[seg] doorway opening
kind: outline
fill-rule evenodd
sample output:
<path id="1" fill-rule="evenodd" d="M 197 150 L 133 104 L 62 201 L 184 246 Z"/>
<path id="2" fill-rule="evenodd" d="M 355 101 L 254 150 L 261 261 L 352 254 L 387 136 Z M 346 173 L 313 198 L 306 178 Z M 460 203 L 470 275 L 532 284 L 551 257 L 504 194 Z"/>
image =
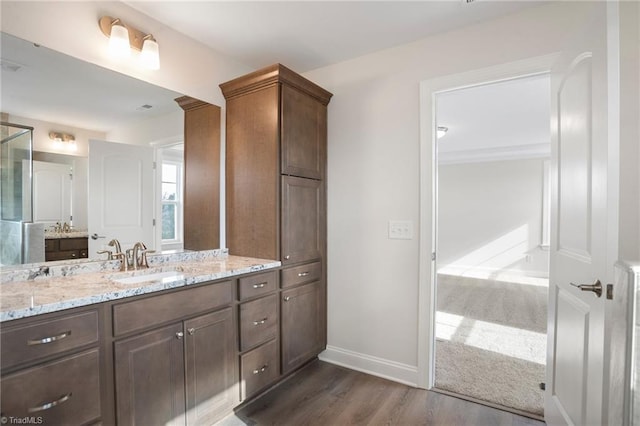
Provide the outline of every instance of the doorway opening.
<path id="1" fill-rule="evenodd" d="M 434 157 L 435 189 L 434 227 L 435 233 L 435 350 L 434 389 L 539 418 L 543 416 L 544 392 L 541 385 L 545 381 L 547 309 L 549 266 L 549 210 L 550 106 L 549 73 L 532 75 L 435 93 L 435 120 L 438 130 Z"/>

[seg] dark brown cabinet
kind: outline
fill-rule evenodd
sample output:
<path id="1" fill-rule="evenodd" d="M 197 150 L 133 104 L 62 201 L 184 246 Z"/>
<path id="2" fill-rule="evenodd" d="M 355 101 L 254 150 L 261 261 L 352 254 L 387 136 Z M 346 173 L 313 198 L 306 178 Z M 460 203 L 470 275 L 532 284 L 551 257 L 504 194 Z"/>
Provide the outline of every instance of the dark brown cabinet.
<path id="1" fill-rule="evenodd" d="M 238 306 L 240 358 L 240 397 L 243 402 L 280 378 L 279 347 L 280 323 L 279 318 L 278 299 L 277 270 L 253 275 L 240 279 L 238 285 L 238 298 L 240 302 Z"/>
<path id="2" fill-rule="evenodd" d="M 282 364 L 283 374 L 293 370 L 323 350 L 325 344 L 323 336 L 321 286 L 321 282 L 313 282 L 282 292 L 281 305 L 282 347 Z"/>
<path id="3" fill-rule="evenodd" d="M 232 307 L 224 310 L 201 316 L 184 322 L 185 332 L 185 348 L 187 421 L 187 425 L 211 425 L 230 412 L 239 401 L 237 384 L 235 338 Z"/>
<path id="4" fill-rule="evenodd" d="M 326 345 L 326 184 L 327 107 L 332 94 L 280 64 L 276 64 L 220 85 L 227 103 L 226 159 L 227 227 L 227 244 L 231 253 L 238 255 L 281 260 L 283 266 L 281 286 L 284 290 L 280 290 L 281 366 L 283 374 L 290 372 L 321 352 Z M 248 354 L 243 357 L 243 375 L 245 370 L 244 361 L 250 359 Z"/>
<path id="5" fill-rule="evenodd" d="M 183 331 L 182 322 L 114 343 L 117 420 L 118 425 L 144 425 L 151 424 L 184 425 L 185 402 L 184 387 L 185 375 L 183 345 L 180 335 Z"/>
<path id="6" fill-rule="evenodd" d="M 45 239 L 45 261 L 68 260 L 86 258 L 88 257 L 88 237 L 83 237 L 81 238 L 61 238 Z"/>
<path id="7" fill-rule="evenodd" d="M 281 89 L 281 101 L 282 121 L 281 126 L 282 132 L 281 174 L 284 174 L 320 180 L 324 178 L 325 171 L 327 114 L 326 109 L 326 104 L 296 88 L 284 84 Z"/>
<path id="8" fill-rule="evenodd" d="M 220 240 L 219 226 L 220 170 L 218 166 L 220 162 L 220 107 L 187 96 L 183 96 L 175 100 L 185 112 L 184 121 L 184 183 L 183 187 L 184 195 L 184 248 L 192 250 L 205 250 L 218 248 Z"/>
<path id="9" fill-rule="evenodd" d="M 100 327 L 99 320 L 101 308 L 81 309 L 3 323 L 0 337 L 2 377 L 0 381 L 0 414 L 11 423 L 28 417 L 45 424 L 85 425 L 100 421 L 103 415 L 102 388 L 105 376 L 101 373 L 103 356 L 100 349 Z"/>
<path id="10" fill-rule="evenodd" d="M 326 233 L 325 230 L 323 181 L 287 176 L 282 176 L 281 242 L 281 258 L 284 264 L 298 263 L 322 258 Z"/>
<path id="11" fill-rule="evenodd" d="M 233 311 L 232 281 L 225 281 L 122 303 L 114 305 L 114 334 L 150 327 L 163 321 L 184 318 L 169 325 L 114 342 L 114 356 L 116 408 L 118 425 L 176 424 L 200 425 L 211 424 L 228 414 L 239 401 L 236 335 Z M 218 310 L 193 317 L 188 316 L 208 308 Z"/>

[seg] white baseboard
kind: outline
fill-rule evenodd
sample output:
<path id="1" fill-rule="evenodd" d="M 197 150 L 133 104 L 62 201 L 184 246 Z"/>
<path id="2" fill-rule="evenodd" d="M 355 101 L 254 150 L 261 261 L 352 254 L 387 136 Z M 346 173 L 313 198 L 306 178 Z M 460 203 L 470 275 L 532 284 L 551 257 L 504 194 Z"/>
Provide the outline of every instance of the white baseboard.
<path id="1" fill-rule="evenodd" d="M 413 387 L 417 386 L 418 379 L 417 367 L 396 362 L 328 345 L 326 349 L 319 356 L 320 360 L 375 376 L 408 385 Z"/>

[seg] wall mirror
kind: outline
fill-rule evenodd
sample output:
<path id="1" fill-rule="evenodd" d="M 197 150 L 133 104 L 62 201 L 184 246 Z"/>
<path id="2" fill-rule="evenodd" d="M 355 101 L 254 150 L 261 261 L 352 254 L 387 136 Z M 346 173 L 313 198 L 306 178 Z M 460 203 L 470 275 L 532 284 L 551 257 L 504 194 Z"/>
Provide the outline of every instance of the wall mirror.
<path id="1" fill-rule="evenodd" d="M 98 243 L 107 244 L 109 237 L 94 229 L 92 224 L 98 222 L 93 206 L 100 204 L 106 209 L 113 206 L 134 216 L 143 203 L 133 195 L 134 190 L 152 194 L 155 225 L 153 232 L 153 243 L 155 250 L 161 250 L 163 213 L 165 222 L 181 218 L 174 208 L 181 183 L 179 166 L 184 135 L 184 112 L 175 101 L 181 94 L 83 61 L 5 33 L 0 33 L 1 55 L 0 75 L 2 86 L 0 102 L 3 122 L 33 127 L 32 155 L 34 163 L 55 164 L 72 171 L 73 180 L 67 202 L 72 215 L 69 221 L 77 229 L 106 238 Z M 107 145 L 111 154 L 127 156 L 129 147 L 147 147 L 154 157 L 155 169 L 152 179 L 147 179 L 142 188 L 131 185 L 131 190 L 106 193 L 97 198 L 97 192 L 89 182 L 93 164 L 104 163 L 89 146 L 95 142 L 117 142 Z M 173 240 L 164 245 L 164 249 L 177 249 L 182 229 L 164 230 L 164 240 Z M 49 214 L 52 208 L 44 209 L 49 215 L 45 218 L 33 216 L 22 221 L 42 221 L 49 228 L 56 218 Z M 72 135 L 74 141 L 57 141 L 50 137 L 51 131 Z M 88 256 L 90 260 L 102 258 L 90 246 Z M 33 187 L 32 201 L 42 192 L 39 187 Z M 162 177 L 162 169 L 171 171 L 172 177 Z M 123 217 L 113 213 L 114 222 Z M 170 166 L 162 167 L 163 158 Z"/>

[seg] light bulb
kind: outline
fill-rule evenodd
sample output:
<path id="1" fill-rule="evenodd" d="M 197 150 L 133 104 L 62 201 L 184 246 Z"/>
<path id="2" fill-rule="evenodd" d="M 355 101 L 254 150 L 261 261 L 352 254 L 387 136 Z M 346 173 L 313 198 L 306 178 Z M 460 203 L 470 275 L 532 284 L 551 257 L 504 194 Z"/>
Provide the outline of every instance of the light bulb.
<path id="1" fill-rule="evenodd" d="M 140 59 L 144 67 L 153 70 L 157 70 L 160 68 L 159 53 L 159 47 L 157 42 L 151 37 L 144 40 L 142 49 Z"/>
<path id="2" fill-rule="evenodd" d="M 110 37 L 109 42 L 109 50 L 112 55 L 116 57 L 126 57 L 130 56 L 130 51 L 129 34 L 127 28 L 117 22 L 112 24 Z"/>

